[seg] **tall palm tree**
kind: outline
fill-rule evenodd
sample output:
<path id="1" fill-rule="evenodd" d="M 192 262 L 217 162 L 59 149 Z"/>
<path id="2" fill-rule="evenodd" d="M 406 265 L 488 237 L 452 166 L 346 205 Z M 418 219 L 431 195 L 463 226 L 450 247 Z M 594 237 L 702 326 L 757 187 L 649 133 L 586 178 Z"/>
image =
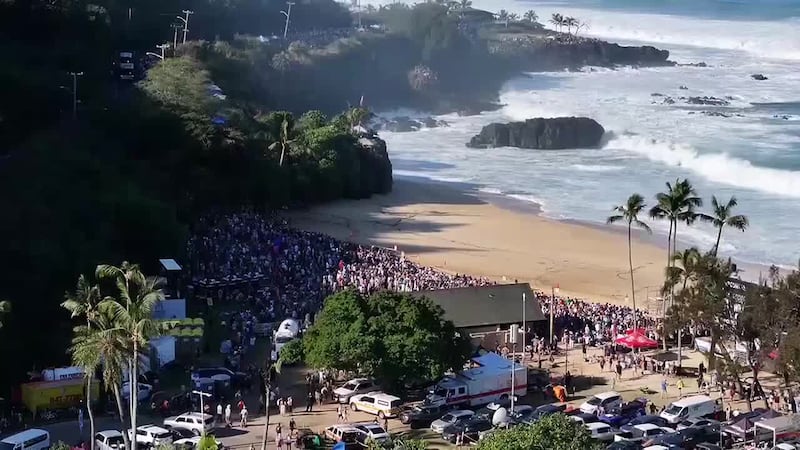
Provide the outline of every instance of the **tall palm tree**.
<path id="1" fill-rule="evenodd" d="M 86 320 L 86 334 L 92 334 L 92 324 L 96 319 L 97 311 L 97 307 L 101 300 L 99 287 L 90 283 L 84 275 L 80 275 L 74 292 L 65 294 L 65 301 L 60 305 L 69 312 L 72 318 L 81 318 Z M 93 357 L 85 360 L 73 360 L 73 363 L 80 367 L 84 370 L 86 382 L 86 389 L 85 402 L 90 424 L 90 436 L 94 436 L 95 432 L 94 416 L 92 406 L 92 382 L 96 370 L 101 362 L 98 355 L 94 355 Z M 90 439 L 90 449 L 94 450 L 95 444 L 94 439 Z"/>
<path id="2" fill-rule="evenodd" d="M 690 282 L 694 282 L 699 274 L 700 268 L 701 254 L 697 248 L 691 247 L 680 252 L 676 252 L 672 256 L 673 265 L 667 269 L 667 274 L 665 283 L 662 289 L 662 296 L 674 292 L 675 287 L 680 284 L 681 286 L 681 293 L 685 293 Z M 683 328 L 686 324 L 678 324 L 678 342 L 681 342 Z M 682 346 L 678 345 L 678 356 L 679 366 L 682 356 Z"/>
<path id="3" fill-rule="evenodd" d="M 509 22 L 515 22 L 519 20 L 519 14 L 515 13 L 510 13 L 508 16 L 508 20 L 507 20 L 506 25 L 507 27 Z"/>
<path id="4" fill-rule="evenodd" d="M 712 223 L 718 229 L 718 233 L 715 244 L 713 248 L 713 255 L 717 256 L 722 234 L 723 228 L 727 226 L 744 232 L 749 225 L 749 219 L 744 215 L 733 215 L 733 209 L 737 206 L 738 202 L 736 198 L 732 196 L 726 203 L 720 203 L 716 197 L 712 195 L 712 215 L 703 214 L 699 216 L 700 219 Z"/>
<path id="5" fill-rule="evenodd" d="M 497 15 L 497 20 L 504 23 L 506 27 L 508 27 L 509 17 L 509 13 L 506 9 L 501 9 Z"/>
<path id="6" fill-rule="evenodd" d="M 562 20 L 564 20 L 563 24 L 568 27 L 568 34 L 571 34 L 572 26 L 576 27 L 576 33 L 577 31 L 577 27 L 579 23 L 577 19 L 573 17 L 566 17 Z"/>
<path id="7" fill-rule="evenodd" d="M 152 318 L 153 311 L 157 303 L 165 298 L 161 288 L 165 280 L 155 277 L 146 277 L 137 265 L 124 262 L 120 267 L 109 265 L 99 265 L 96 270 L 96 279 L 113 281 L 116 286 L 117 298 L 108 297 L 102 301 L 99 307 L 114 319 L 115 326 L 122 330 L 128 345 L 128 361 L 130 384 L 129 392 L 131 429 L 136 429 L 138 398 L 138 381 L 140 362 L 140 357 L 151 339 L 159 335 L 165 326 Z M 131 441 L 131 449 L 136 450 L 136 439 Z"/>
<path id="8" fill-rule="evenodd" d="M 529 10 L 525 12 L 523 16 L 525 20 L 529 21 L 531 23 L 536 23 L 538 19 L 538 17 L 537 13 L 533 10 Z"/>
<path id="9" fill-rule="evenodd" d="M 106 390 L 113 394 L 117 407 L 121 428 L 126 430 L 125 415 L 123 408 L 123 400 L 120 387 L 122 383 L 124 368 L 128 365 L 129 343 L 122 328 L 117 325 L 116 319 L 108 308 L 103 307 L 101 302 L 97 307 L 91 322 L 91 327 L 87 325 L 81 325 L 74 328 L 74 336 L 70 350 L 73 362 L 81 367 L 101 367 L 102 376 Z M 128 433 L 122 433 L 126 449 L 130 448 Z"/>
<path id="10" fill-rule="evenodd" d="M 464 12 L 470 8 L 471 8 L 473 3 L 472 0 L 460 0 L 458 3 L 458 8 L 463 18 L 463 16 Z"/>
<path id="11" fill-rule="evenodd" d="M 553 13 L 550 20 L 550 23 L 554 25 L 557 31 L 560 31 L 564 23 L 564 18 L 562 14 L 558 13 Z"/>
<path id="12" fill-rule="evenodd" d="M 294 121 L 290 113 L 283 112 L 285 113 L 281 113 L 279 129 L 274 137 L 277 140 L 269 146 L 269 150 L 274 151 L 279 146 L 281 150 L 279 162 L 279 167 L 282 167 L 285 157 L 286 151 L 294 141 L 290 138 L 293 130 Z"/>
<path id="13" fill-rule="evenodd" d="M 0 301 L 0 317 L 2 317 L 2 315 L 6 314 L 10 311 L 11 307 L 10 303 L 7 301 Z M 3 324 L 3 323 L 0 319 L 0 328 L 2 328 Z"/>
<path id="14" fill-rule="evenodd" d="M 656 205 L 650 209 L 649 214 L 651 218 L 668 220 L 670 225 L 669 229 L 667 251 L 667 273 L 673 265 L 672 255 L 676 252 L 677 244 L 677 228 L 679 222 L 684 222 L 690 225 L 697 219 L 698 215 L 696 208 L 702 206 L 702 199 L 697 196 L 695 190 L 688 179 L 676 179 L 675 184 L 666 183 L 667 191 L 656 194 Z M 666 332 L 664 332 L 664 347 L 666 350 Z"/>
<path id="15" fill-rule="evenodd" d="M 627 226 L 628 250 L 630 274 L 632 307 L 634 312 L 634 319 L 633 328 L 637 329 L 637 318 L 635 296 L 635 292 L 634 273 L 632 261 L 632 227 L 635 226 L 651 233 L 650 227 L 638 218 L 639 214 L 643 211 L 646 206 L 643 196 L 637 193 L 633 193 L 627 200 L 625 204 L 614 207 L 613 211 L 618 213 L 607 218 L 607 223 L 612 224 L 623 220 Z"/>

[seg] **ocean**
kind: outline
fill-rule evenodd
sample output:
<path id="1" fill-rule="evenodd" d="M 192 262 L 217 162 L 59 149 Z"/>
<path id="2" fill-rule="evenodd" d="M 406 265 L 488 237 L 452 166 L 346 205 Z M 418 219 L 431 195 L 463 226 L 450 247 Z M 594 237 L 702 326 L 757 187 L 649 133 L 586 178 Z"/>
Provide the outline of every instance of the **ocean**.
<path id="1" fill-rule="evenodd" d="M 743 263 L 796 267 L 800 254 L 796 237 L 800 236 L 800 0 L 746 0 L 572 0 L 568 2 L 533 2 L 517 0 L 473 0 L 474 7 L 496 11 L 503 9 L 520 13 L 533 8 L 544 23 L 554 11 L 580 19 L 589 25 L 582 34 L 630 45 L 651 44 L 671 51 L 670 59 L 679 63 L 706 63 L 708 67 L 687 66 L 634 69 L 586 68 L 579 72 L 532 73 L 507 82 L 499 96 L 504 108 L 472 117 L 439 116 L 451 126 L 408 133 L 381 133 L 387 142 L 396 175 L 478 184 L 486 192 L 537 204 L 546 217 L 596 224 L 603 224 L 614 206 L 636 191 L 653 203 L 654 194 L 665 189 L 664 182 L 688 177 L 708 205 L 713 194 L 723 201 L 734 195 L 739 201 L 737 212 L 747 215 L 752 223 L 746 233 L 726 229 L 719 252 Z M 594 118 L 607 129 L 603 148 L 554 151 L 514 149 L 468 149 L 464 144 L 485 125 L 491 122 L 574 115 Z M 679 241 L 708 250 L 717 235 L 709 225 L 680 226 Z M 664 105 L 662 96 L 711 96 L 730 99 L 728 106 L 692 106 L 680 101 Z M 666 236 L 668 223 L 647 221 L 657 235 Z M 393 111 L 379 114 L 421 116 L 423 112 Z M 769 78 L 759 82 L 750 77 L 759 72 Z"/>

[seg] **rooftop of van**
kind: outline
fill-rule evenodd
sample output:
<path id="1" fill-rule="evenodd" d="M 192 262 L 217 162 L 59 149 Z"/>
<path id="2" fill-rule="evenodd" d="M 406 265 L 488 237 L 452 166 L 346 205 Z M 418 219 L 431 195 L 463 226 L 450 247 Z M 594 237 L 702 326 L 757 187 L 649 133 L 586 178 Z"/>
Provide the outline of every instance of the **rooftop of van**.
<path id="1" fill-rule="evenodd" d="M 367 394 L 377 399 L 381 399 L 390 401 L 399 400 L 400 400 L 400 398 L 392 395 L 381 392 L 374 392 L 369 394 Z"/>
<path id="2" fill-rule="evenodd" d="M 671 403 L 672 405 L 682 407 L 694 405 L 699 403 L 710 402 L 715 401 L 708 396 L 704 395 L 696 395 L 694 396 L 686 397 Z"/>
<path id="3" fill-rule="evenodd" d="M 583 424 L 590 430 L 605 428 L 609 428 L 610 430 L 610 425 L 607 424 L 602 422 L 592 422 L 594 423 Z"/>
<path id="4" fill-rule="evenodd" d="M 34 437 L 44 434 L 48 433 L 47 431 L 40 429 L 29 429 L 7 437 L 3 439 L 0 442 L 2 442 L 14 444 L 22 442 Z"/>
<path id="5" fill-rule="evenodd" d="M 619 392 L 613 391 L 606 391 L 608 392 L 599 393 L 594 395 L 594 397 L 601 399 L 601 400 L 615 396 L 620 396 Z"/>

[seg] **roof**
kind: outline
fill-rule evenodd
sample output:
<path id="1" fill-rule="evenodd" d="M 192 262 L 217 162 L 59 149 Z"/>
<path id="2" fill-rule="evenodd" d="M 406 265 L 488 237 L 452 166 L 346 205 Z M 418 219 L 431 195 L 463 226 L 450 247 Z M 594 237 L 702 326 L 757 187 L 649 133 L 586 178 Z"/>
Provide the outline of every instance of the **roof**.
<path id="1" fill-rule="evenodd" d="M 160 259 L 159 261 L 163 268 L 168 271 L 181 271 L 182 269 L 180 265 L 173 259 Z"/>
<path id="2" fill-rule="evenodd" d="M 755 426 L 767 429 L 779 433 L 783 432 L 787 430 L 795 429 L 798 427 L 797 423 L 800 418 L 800 416 L 795 417 L 795 415 L 788 415 L 786 416 L 780 416 L 755 422 Z"/>
<path id="3" fill-rule="evenodd" d="M 676 406 L 683 407 L 706 402 L 711 402 L 715 401 L 708 396 L 704 395 L 696 395 L 694 396 L 686 397 L 671 403 Z"/>
<path id="4" fill-rule="evenodd" d="M 29 430 L 22 431 L 16 434 L 4 438 L 1 442 L 12 443 L 16 443 L 23 442 L 31 438 L 39 436 L 48 433 L 47 431 L 40 429 L 27 429 Z"/>
<path id="5" fill-rule="evenodd" d="M 522 323 L 522 294 L 526 295 L 525 314 L 528 322 L 545 320 L 540 305 L 529 284 L 525 283 L 512 284 L 420 291 L 415 295 L 427 297 L 436 304 L 443 308 L 445 319 L 452 321 L 457 328 L 461 328 Z"/>
<path id="6" fill-rule="evenodd" d="M 602 422 L 593 422 L 591 423 L 585 423 L 584 426 L 591 430 L 591 429 L 610 428 L 610 425 L 607 424 Z"/>
<path id="7" fill-rule="evenodd" d="M 120 431 L 116 430 L 104 430 L 97 433 L 98 434 L 102 436 L 109 437 L 121 437 L 122 435 Z"/>
<path id="8" fill-rule="evenodd" d="M 593 396 L 600 399 L 604 399 L 609 398 L 614 396 L 618 396 L 620 395 L 618 392 L 614 391 L 605 391 L 607 392 L 598 393 Z"/>
<path id="9" fill-rule="evenodd" d="M 393 400 L 400 400 L 400 398 L 383 392 L 372 392 L 364 394 L 360 397 L 367 396 L 372 397 L 376 399 Z"/>

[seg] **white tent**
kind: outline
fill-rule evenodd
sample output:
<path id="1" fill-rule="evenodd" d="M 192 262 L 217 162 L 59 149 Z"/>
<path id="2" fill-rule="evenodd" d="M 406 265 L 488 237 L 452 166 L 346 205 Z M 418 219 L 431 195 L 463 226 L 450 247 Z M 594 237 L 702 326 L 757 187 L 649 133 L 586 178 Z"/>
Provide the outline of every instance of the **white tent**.
<path id="1" fill-rule="evenodd" d="M 771 435 L 772 445 L 784 440 L 800 437 L 800 415 L 796 414 L 786 415 L 755 422 L 756 436 L 756 443 L 758 442 L 760 435 L 759 431 L 765 431 Z"/>

